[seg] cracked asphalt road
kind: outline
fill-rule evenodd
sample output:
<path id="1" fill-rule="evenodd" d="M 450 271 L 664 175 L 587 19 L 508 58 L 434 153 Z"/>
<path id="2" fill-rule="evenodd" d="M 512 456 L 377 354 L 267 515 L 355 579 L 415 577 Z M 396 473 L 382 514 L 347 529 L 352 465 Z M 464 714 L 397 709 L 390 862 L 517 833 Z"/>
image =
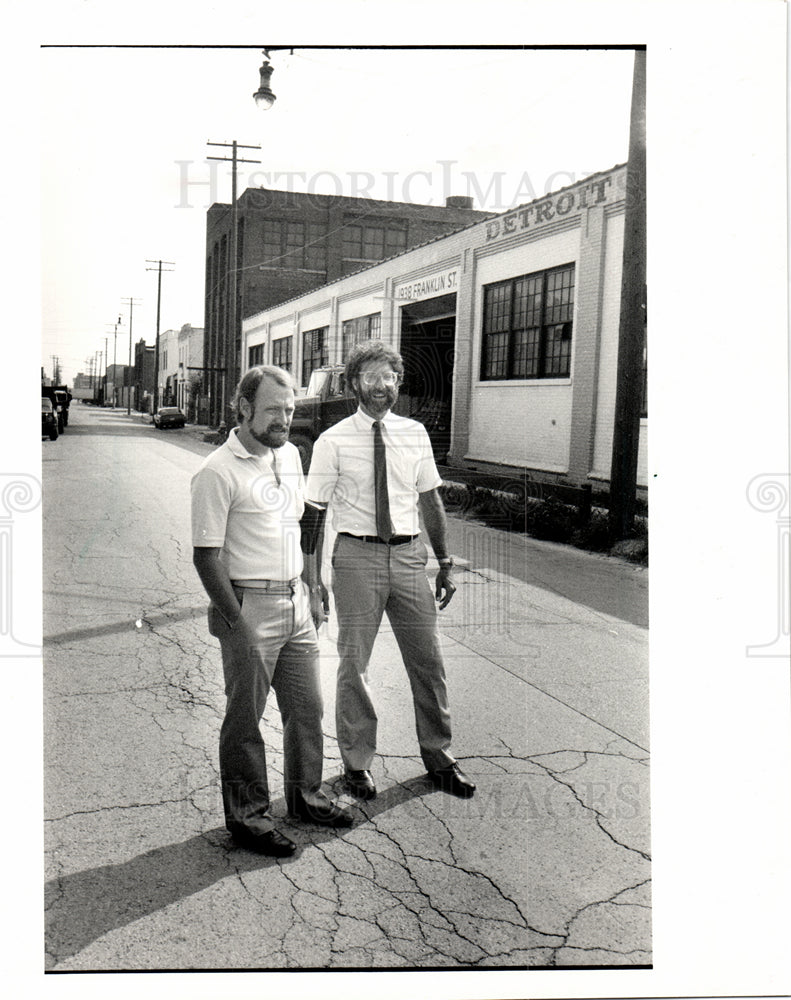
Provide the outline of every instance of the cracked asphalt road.
<path id="1" fill-rule="evenodd" d="M 222 825 L 216 745 L 224 702 L 218 646 L 206 629 L 206 600 L 191 564 L 188 479 L 210 447 L 188 431 L 157 432 L 136 416 L 78 406 L 65 436 L 44 448 L 46 933 L 47 970 L 502 968 L 566 966 L 643 966 L 651 963 L 646 595 L 648 574 L 625 564 L 452 520 L 452 548 L 465 562 L 458 574 L 458 594 L 441 618 L 454 724 L 454 751 L 479 786 L 474 800 L 456 800 L 432 789 L 420 765 L 408 686 L 392 634 L 383 629 L 374 652 L 373 681 L 382 730 L 374 771 L 381 794 L 372 803 L 354 803 L 357 819 L 350 831 L 329 831 L 285 817 L 279 711 L 273 695 L 264 720 L 276 813 L 302 850 L 288 862 L 262 858 L 232 846 Z M 341 795 L 333 725 L 335 657 L 332 619 L 321 633 L 327 786 Z"/>

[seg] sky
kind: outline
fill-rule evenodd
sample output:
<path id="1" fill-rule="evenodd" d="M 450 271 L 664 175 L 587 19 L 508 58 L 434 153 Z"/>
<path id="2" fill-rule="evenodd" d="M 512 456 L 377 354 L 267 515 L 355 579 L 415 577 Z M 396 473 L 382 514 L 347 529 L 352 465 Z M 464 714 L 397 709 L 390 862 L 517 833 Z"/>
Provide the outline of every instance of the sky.
<path id="1" fill-rule="evenodd" d="M 231 201 L 230 164 L 207 161 L 207 156 L 229 156 L 231 150 L 207 145 L 234 141 L 261 149 L 240 150 L 239 156 L 261 162 L 239 165 L 238 192 L 250 185 L 441 205 L 449 194 L 472 195 L 476 208 L 501 212 L 627 159 L 633 53 L 627 50 L 387 49 L 300 49 L 270 52 L 275 105 L 261 112 L 251 97 L 259 84 L 260 48 L 116 48 L 44 47 L 39 55 L 42 78 L 57 82 L 58 100 L 41 105 L 42 365 L 49 376 L 56 356 L 67 384 L 107 347 L 110 362 L 126 363 L 129 344 L 129 297 L 134 298 L 132 339 L 156 340 L 157 260 L 163 263 L 160 330 L 203 325 L 203 283 L 206 210 L 211 203 Z"/>

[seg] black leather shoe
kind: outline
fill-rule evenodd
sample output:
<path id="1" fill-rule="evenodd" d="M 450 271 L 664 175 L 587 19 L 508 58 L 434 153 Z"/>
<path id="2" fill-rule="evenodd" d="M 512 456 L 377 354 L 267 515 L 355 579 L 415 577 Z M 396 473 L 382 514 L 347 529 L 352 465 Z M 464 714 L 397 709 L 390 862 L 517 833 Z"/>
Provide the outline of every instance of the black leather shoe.
<path id="1" fill-rule="evenodd" d="M 439 789 L 462 798 L 470 798 L 474 795 L 476 788 L 475 784 L 462 772 L 457 763 L 453 764 L 443 768 L 434 770 L 428 772 L 429 778 Z"/>
<path id="2" fill-rule="evenodd" d="M 318 804 L 309 803 L 301 798 L 293 807 L 292 814 L 304 821 L 335 828 L 348 827 L 353 824 L 353 815 L 350 810 L 337 805 L 329 801 Z"/>
<path id="3" fill-rule="evenodd" d="M 346 786 L 353 796 L 365 800 L 371 800 L 375 798 L 377 793 L 375 784 L 369 770 L 347 770 L 344 776 Z"/>
<path id="4" fill-rule="evenodd" d="M 240 828 L 231 832 L 234 842 L 238 845 L 256 853 L 272 857 L 290 857 L 298 850 L 296 844 L 276 830 L 272 830 L 264 833 L 256 833 L 244 828 Z"/>

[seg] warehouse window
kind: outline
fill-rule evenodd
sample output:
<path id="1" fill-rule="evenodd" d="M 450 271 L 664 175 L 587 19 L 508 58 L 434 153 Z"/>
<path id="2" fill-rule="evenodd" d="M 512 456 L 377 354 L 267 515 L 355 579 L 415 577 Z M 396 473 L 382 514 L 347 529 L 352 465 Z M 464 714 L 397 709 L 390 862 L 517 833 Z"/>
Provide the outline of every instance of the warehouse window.
<path id="1" fill-rule="evenodd" d="M 328 327 L 303 332 L 302 386 L 307 386 L 313 370 L 328 364 L 328 350 L 327 339 Z"/>
<path id="2" fill-rule="evenodd" d="M 281 223 L 275 220 L 267 220 L 264 224 L 263 230 L 262 253 L 263 258 L 262 263 L 269 266 L 283 266 L 281 260 L 283 235 Z"/>
<path id="3" fill-rule="evenodd" d="M 290 372 L 292 369 L 292 346 L 293 338 L 289 336 L 273 341 L 272 348 L 272 363 Z"/>
<path id="4" fill-rule="evenodd" d="M 265 266 L 326 271 L 326 227 L 320 223 L 288 222 L 282 222 L 278 220 L 266 220 L 263 227 L 263 235 L 261 247 L 261 263 Z"/>
<path id="5" fill-rule="evenodd" d="M 381 313 L 373 314 L 344 321 L 342 325 L 342 356 L 345 361 L 353 346 L 361 341 L 379 338 L 381 329 Z"/>
<path id="6" fill-rule="evenodd" d="M 344 231 L 344 259 L 358 261 L 378 261 L 398 253 L 406 249 L 406 229 L 395 226 L 373 225 L 347 225 Z"/>
<path id="7" fill-rule="evenodd" d="M 564 377 L 569 375 L 570 365 L 574 300 L 574 264 L 560 268 L 519 277 L 485 287 L 481 373 L 481 380 L 495 380 Z"/>
<path id="8" fill-rule="evenodd" d="M 264 344 L 260 344 L 249 348 L 248 353 L 248 367 L 251 368 L 264 363 Z"/>

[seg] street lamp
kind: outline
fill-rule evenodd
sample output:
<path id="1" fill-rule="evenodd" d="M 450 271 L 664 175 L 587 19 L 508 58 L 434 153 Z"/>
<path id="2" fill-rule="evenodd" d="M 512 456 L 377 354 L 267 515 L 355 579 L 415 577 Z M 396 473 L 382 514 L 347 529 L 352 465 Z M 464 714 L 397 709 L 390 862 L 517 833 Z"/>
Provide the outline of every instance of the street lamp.
<path id="1" fill-rule="evenodd" d="M 263 50 L 264 61 L 259 71 L 260 75 L 260 82 L 259 89 L 253 95 L 256 105 L 262 110 L 266 110 L 270 109 L 276 100 L 276 96 L 272 91 L 269 85 L 273 71 L 274 71 L 268 60 L 268 50 Z"/>

